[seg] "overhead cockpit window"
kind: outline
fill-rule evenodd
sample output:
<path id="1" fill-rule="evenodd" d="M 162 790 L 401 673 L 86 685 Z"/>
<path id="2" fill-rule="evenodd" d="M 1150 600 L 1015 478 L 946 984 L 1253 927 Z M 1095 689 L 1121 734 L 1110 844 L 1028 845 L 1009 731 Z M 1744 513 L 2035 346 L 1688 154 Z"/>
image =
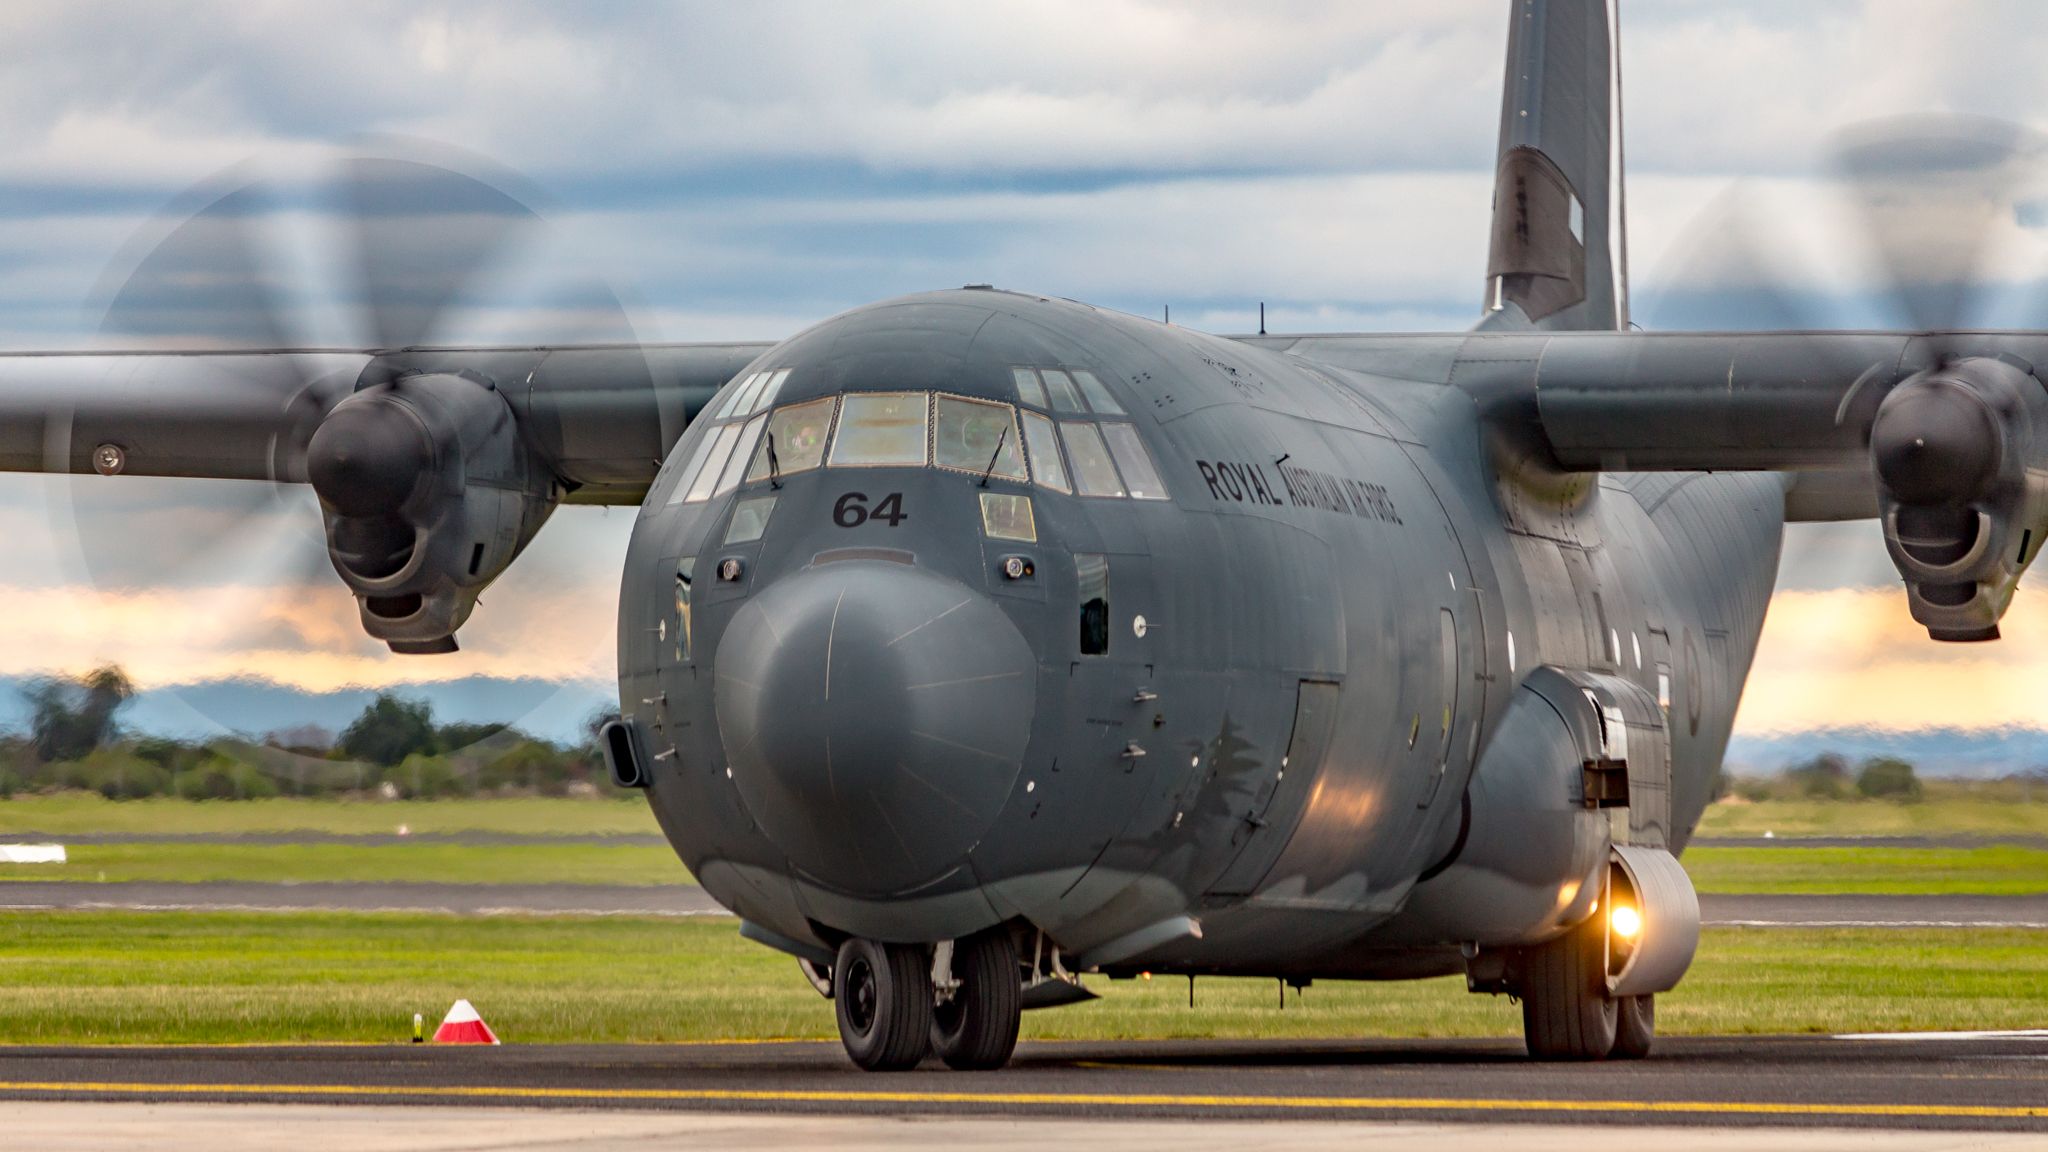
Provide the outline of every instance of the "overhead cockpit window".
<path id="1" fill-rule="evenodd" d="M 715 418 L 723 419 L 747 416 L 771 406 L 775 396 L 790 373 L 790 368 L 752 373 L 734 389 L 717 411 Z"/>
<path id="2" fill-rule="evenodd" d="M 1045 392 L 1034 369 L 1026 367 L 1012 368 L 1013 379 L 1021 402 L 1039 408 L 1047 407 Z"/>
<path id="3" fill-rule="evenodd" d="M 1093 411 L 1101 414 L 1122 415 L 1126 412 L 1110 394 L 1094 374 L 1084 370 L 1071 371 L 1071 376 L 1080 389 Z"/>
<path id="4" fill-rule="evenodd" d="M 1067 494 L 1071 489 L 1059 449 L 1053 424 L 1049 418 L 1034 412 L 1026 411 L 1021 413 L 1031 472 L 1040 485 Z"/>
<path id="5" fill-rule="evenodd" d="M 1066 422 L 1060 425 L 1061 437 L 1073 467 L 1076 484 L 1082 496 L 1121 497 L 1125 492 L 1097 426 L 1089 423 Z"/>
<path id="6" fill-rule="evenodd" d="M 1045 387 L 1051 398 L 1053 408 L 1062 413 L 1080 413 L 1086 410 L 1070 376 L 1064 371 L 1049 368 L 1040 371 Z"/>
<path id="7" fill-rule="evenodd" d="M 778 409 L 769 419 L 766 434 L 755 453 L 746 479 L 752 482 L 813 469 L 821 465 L 837 403 L 836 398 L 826 398 Z"/>
<path id="8" fill-rule="evenodd" d="M 1099 426 L 1132 497 L 1139 499 L 1168 499 L 1168 494 L 1134 426 L 1125 423 L 1105 422 Z"/>
<path id="9" fill-rule="evenodd" d="M 757 389 L 762 379 L 767 373 L 756 372 L 749 375 L 731 390 L 713 415 L 714 419 L 726 419 L 734 415 L 742 398 L 750 391 Z"/>
<path id="10" fill-rule="evenodd" d="M 727 425 L 718 429 L 715 438 L 708 438 L 709 449 L 701 453 L 703 457 L 690 482 L 685 498 L 687 502 L 701 502 L 710 498 L 742 430 L 741 425 Z"/>
<path id="11" fill-rule="evenodd" d="M 791 369 L 786 368 L 775 371 L 760 390 L 759 394 L 750 401 L 740 414 L 749 414 L 766 410 L 772 406 L 784 383 L 791 373 Z"/>
<path id="12" fill-rule="evenodd" d="M 928 397 L 922 393 L 865 393 L 845 396 L 839 427 L 830 452 L 831 466 L 923 466 L 928 460 Z"/>
<path id="13" fill-rule="evenodd" d="M 1022 445 L 1015 424 L 1015 411 L 1007 405 L 942 395 L 936 398 L 935 455 L 937 466 L 1021 481 L 1027 479 Z"/>

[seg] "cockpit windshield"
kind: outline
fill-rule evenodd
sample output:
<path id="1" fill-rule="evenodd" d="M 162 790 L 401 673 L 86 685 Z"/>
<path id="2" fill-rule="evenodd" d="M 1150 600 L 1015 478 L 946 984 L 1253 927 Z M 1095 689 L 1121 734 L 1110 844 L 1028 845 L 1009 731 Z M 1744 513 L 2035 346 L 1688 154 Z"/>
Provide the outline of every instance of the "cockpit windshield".
<path id="1" fill-rule="evenodd" d="M 708 418 L 715 424 L 699 439 L 691 457 L 678 472 L 669 503 L 702 503 L 747 485 L 824 467 L 936 467 L 1093 498 L 1168 499 L 1166 488 L 1137 428 L 1098 377 L 1087 369 L 1017 367 L 1011 377 L 1023 406 L 943 392 L 855 392 L 773 407 L 790 369 L 758 371 L 739 381 Z M 1011 520 L 1013 539 L 1029 534 L 1028 521 Z"/>

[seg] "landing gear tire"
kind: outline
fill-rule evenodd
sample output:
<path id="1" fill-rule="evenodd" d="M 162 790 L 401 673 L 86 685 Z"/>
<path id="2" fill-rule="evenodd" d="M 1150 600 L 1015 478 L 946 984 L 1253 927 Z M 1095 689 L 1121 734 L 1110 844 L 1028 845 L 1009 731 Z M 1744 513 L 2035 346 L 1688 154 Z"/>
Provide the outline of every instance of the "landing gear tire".
<path id="1" fill-rule="evenodd" d="M 839 1031 L 847 1054 L 859 1066 L 870 1071 L 900 1071 L 914 1068 L 929 1051 L 933 997 L 928 958 L 924 948 L 852 938 L 841 945 L 833 969 L 833 996 Z"/>
<path id="2" fill-rule="evenodd" d="M 1616 1038 L 1610 1057 L 1616 1059 L 1641 1059 L 1650 1053 L 1654 1037 L 1654 996 L 1648 994 L 1618 998 L 1617 1003 L 1617 1023 Z"/>
<path id="3" fill-rule="evenodd" d="M 1000 926 L 957 941 L 952 960 L 953 972 L 960 985 L 951 999 L 934 1007 L 930 1046 L 949 1067 L 958 1070 L 992 1070 L 1004 1066 L 1013 1054 L 1020 1025 L 1022 983 L 1017 948 L 1008 928 Z"/>
<path id="4" fill-rule="evenodd" d="M 1605 918 L 1594 916 L 1565 935 L 1524 952 L 1521 986 L 1526 1045 L 1531 1056 L 1539 1060 L 1595 1060 L 1605 1058 L 1616 1048 L 1618 1004 L 1606 995 Z"/>

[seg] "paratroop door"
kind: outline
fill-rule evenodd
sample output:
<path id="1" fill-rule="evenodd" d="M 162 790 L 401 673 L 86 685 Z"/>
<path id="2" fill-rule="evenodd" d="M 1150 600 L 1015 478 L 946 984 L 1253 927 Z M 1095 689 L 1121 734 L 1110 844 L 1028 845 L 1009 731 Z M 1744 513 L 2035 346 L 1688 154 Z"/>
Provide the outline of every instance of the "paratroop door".
<path id="1" fill-rule="evenodd" d="M 1279 761 L 1259 776 L 1259 787 L 1247 800 L 1240 831 L 1241 848 L 1209 891 L 1219 895 L 1243 895 L 1255 891 L 1264 880 L 1300 822 L 1311 789 L 1329 749 L 1337 713 L 1339 686 L 1328 681 L 1303 681 L 1299 684 L 1296 713 L 1289 742 Z"/>

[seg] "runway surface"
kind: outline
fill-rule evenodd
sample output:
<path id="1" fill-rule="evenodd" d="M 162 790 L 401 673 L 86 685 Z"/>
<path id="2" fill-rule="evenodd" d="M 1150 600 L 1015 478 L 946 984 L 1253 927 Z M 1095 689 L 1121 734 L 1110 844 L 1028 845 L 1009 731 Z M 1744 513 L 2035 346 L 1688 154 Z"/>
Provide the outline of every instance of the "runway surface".
<path id="1" fill-rule="evenodd" d="M 415 911 L 460 914 L 551 914 L 716 916 L 728 914 L 700 888 L 689 886 L 475 885 L 412 883 L 332 883 L 274 884 L 234 882 L 178 883 L 61 881 L 0 881 L 0 909 L 262 910 Z M 2007 896 L 1702 895 L 1703 922 L 1711 925 L 1825 927 L 2048 927 L 2048 894 Z"/>
<path id="2" fill-rule="evenodd" d="M 823 1115 L 1058 1118 L 1098 1120 L 1330 1120 L 1456 1123 L 2002 1130 L 2048 1136 L 2048 1031 L 1907 1039 L 1800 1037 L 1668 1039 L 1648 1061 L 1545 1066 L 1526 1061 L 1519 1041 L 1027 1043 L 1002 1073 L 958 1074 L 933 1065 L 908 1074 L 874 1075 L 854 1070 L 834 1043 L 633 1046 L 241 1048 L 0 1048 L 0 1107 L 21 1100 L 432 1105 L 455 1110 L 513 1107 Z"/>
<path id="3" fill-rule="evenodd" d="M 613 1148 L 893 1152 L 905 1148 L 1011 1152 L 1112 1149 L 1118 1152 L 1261 1152 L 1268 1149 L 1296 1152 L 1436 1152 L 1513 1147 L 1519 1152 L 1584 1152 L 1596 1138 L 1605 1146 L 1675 1152 L 1800 1152 L 1853 1148 L 1861 1152 L 1946 1152 L 2042 1148 L 2042 1136 L 2026 1133 L 1757 1128 L 1739 1129 L 1604 1127 L 1595 1134 L 1582 1127 L 1300 1120 L 1284 1124 L 1262 1121 L 1089 1120 L 1028 1118 L 770 1116 L 709 1113 L 555 1112 L 489 1107 L 430 1113 L 414 1107 L 362 1106 L 49 1103 L 0 1103 L 0 1129 L 36 1152 L 99 1152 L 110 1147 L 168 1152 L 272 1152 L 279 1148 L 335 1148 L 366 1152 L 548 1152 Z"/>

